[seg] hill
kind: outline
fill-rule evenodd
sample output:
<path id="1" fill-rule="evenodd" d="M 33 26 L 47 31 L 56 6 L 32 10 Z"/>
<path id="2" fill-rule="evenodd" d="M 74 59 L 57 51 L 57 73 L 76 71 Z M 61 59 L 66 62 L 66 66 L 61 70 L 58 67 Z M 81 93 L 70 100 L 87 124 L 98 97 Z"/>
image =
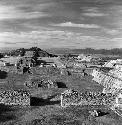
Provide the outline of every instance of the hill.
<path id="1" fill-rule="evenodd" d="M 80 53 L 89 54 L 96 54 L 111 55 L 122 55 L 122 48 L 107 49 L 96 49 L 90 48 L 80 49 L 76 49 L 62 48 L 57 49 L 59 48 L 51 48 L 53 49 L 49 49 L 46 51 L 56 54 L 82 54 Z"/>
<path id="2" fill-rule="evenodd" d="M 18 55 L 23 56 L 24 56 L 27 51 L 33 51 L 35 56 L 40 57 L 54 57 L 57 55 L 51 54 L 41 49 L 36 47 L 33 47 L 28 49 L 22 48 L 18 49 L 9 51 L 10 52 L 5 52 L 4 55 L 15 56 L 20 56 Z"/>

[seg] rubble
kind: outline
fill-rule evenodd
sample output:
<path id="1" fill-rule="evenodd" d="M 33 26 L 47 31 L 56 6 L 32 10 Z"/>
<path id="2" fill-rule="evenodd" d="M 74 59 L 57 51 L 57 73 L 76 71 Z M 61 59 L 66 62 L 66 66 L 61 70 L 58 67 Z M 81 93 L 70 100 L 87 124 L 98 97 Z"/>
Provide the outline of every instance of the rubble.
<path id="1" fill-rule="evenodd" d="M 107 62 L 102 66 L 105 67 L 109 67 L 113 68 L 120 69 L 122 68 L 122 60 L 120 59 L 116 59 L 118 60 L 111 60 Z"/>
<path id="2" fill-rule="evenodd" d="M 121 64 L 117 64 L 117 66 L 116 64 L 114 68 L 122 72 L 122 64 L 120 65 Z"/>
<path id="3" fill-rule="evenodd" d="M 110 75 L 121 80 L 122 80 L 122 71 L 115 69 L 113 69 L 109 71 L 108 74 L 109 75 Z"/>
<path id="4" fill-rule="evenodd" d="M 98 112 L 95 110 L 93 111 L 89 111 L 90 115 L 94 117 L 98 116 Z"/>
<path id="5" fill-rule="evenodd" d="M 49 80 L 47 81 L 42 81 L 41 84 L 38 84 L 38 87 L 46 88 L 50 89 L 48 88 L 57 88 L 57 86 L 56 82 L 51 81 L 53 80 Z"/>
<path id="6" fill-rule="evenodd" d="M 100 110 L 96 109 L 98 110 L 89 111 L 90 116 L 97 117 L 103 116 L 109 114 L 108 112 L 104 112 Z"/>
<path id="7" fill-rule="evenodd" d="M 78 60 L 83 61 L 90 62 L 92 58 L 92 56 L 91 55 L 87 55 L 81 54 L 78 56 Z"/>
<path id="8" fill-rule="evenodd" d="M 32 79 L 29 80 L 24 83 L 25 86 L 29 88 L 41 88 L 46 89 L 53 88 L 57 88 L 57 86 L 56 82 L 54 82 L 51 80 L 37 79 L 32 78 Z"/>

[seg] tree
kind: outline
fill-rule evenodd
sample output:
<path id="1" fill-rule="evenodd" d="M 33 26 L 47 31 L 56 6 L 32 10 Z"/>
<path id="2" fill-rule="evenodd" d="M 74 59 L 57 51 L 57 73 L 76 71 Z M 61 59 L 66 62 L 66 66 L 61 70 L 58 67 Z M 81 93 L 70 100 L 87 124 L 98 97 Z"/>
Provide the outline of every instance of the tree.
<path id="1" fill-rule="evenodd" d="M 25 49 L 24 48 L 20 48 L 20 55 L 23 56 L 25 55 Z"/>

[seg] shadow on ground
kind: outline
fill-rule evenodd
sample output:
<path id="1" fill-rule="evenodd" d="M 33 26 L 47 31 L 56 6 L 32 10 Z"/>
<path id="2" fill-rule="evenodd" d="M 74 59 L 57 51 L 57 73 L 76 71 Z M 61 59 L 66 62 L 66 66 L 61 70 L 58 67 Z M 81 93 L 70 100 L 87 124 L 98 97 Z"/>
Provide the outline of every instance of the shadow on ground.
<path id="1" fill-rule="evenodd" d="M 16 109 L 15 109 L 10 106 L 8 106 L 0 104 L 0 122 L 3 122 L 11 120 L 15 120 L 16 118 L 14 112 Z"/>
<path id="2" fill-rule="evenodd" d="M 105 112 L 100 110 L 97 110 L 98 116 L 98 117 L 106 115 L 110 114 L 108 113 L 110 112 Z"/>
<path id="3" fill-rule="evenodd" d="M 56 83 L 59 89 L 60 88 L 67 88 L 66 84 L 62 82 L 56 82 Z"/>
<path id="4" fill-rule="evenodd" d="M 3 71 L 0 71 L 0 79 L 5 79 L 7 76 L 7 72 Z"/>
<path id="5" fill-rule="evenodd" d="M 49 100 L 52 98 L 50 97 L 46 99 L 35 97 L 31 97 L 30 100 L 30 105 L 33 106 L 42 106 L 51 105 L 60 104 L 60 100 L 53 101 Z"/>

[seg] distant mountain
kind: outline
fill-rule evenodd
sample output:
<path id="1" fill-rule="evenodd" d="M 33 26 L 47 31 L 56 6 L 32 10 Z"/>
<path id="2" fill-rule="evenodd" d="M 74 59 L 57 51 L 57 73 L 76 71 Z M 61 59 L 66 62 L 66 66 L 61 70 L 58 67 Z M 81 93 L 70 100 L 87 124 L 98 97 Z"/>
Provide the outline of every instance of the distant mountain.
<path id="1" fill-rule="evenodd" d="M 122 56 L 122 48 L 118 49 L 120 48 L 109 49 L 111 50 L 103 49 L 94 49 L 90 48 L 82 49 L 77 49 L 61 48 L 55 48 L 44 50 L 41 49 L 37 47 L 33 47 L 28 49 L 22 48 L 13 50 L 9 51 L 11 50 L 7 51 L 4 51 L 4 55 L 18 56 L 19 55 L 24 56 L 27 51 L 33 51 L 35 55 L 35 56 L 40 57 L 55 57 L 56 55 L 65 54 L 76 54 L 74 55 L 83 54 L 81 53 L 86 54 L 96 54 L 111 55 L 118 55 Z"/>
<path id="2" fill-rule="evenodd" d="M 66 48 L 62 49 L 62 48 L 57 49 L 53 48 L 55 49 L 48 49 L 47 51 L 52 53 L 55 54 L 82 54 L 80 53 L 87 54 L 97 54 L 112 55 L 122 55 L 122 48 L 118 49 L 120 48 L 109 49 L 111 50 L 103 49 L 94 49 L 90 48 L 82 49 L 64 49 Z"/>
<path id="3" fill-rule="evenodd" d="M 10 52 L 5 52 L 4 55 L 18 56 L 21 55 L 21 56 L 25 56 L 25 53 L 28 51 L 30 51 L 34 52 L 34 56 L 41 57 L 54 57 L 57 55 L 51 54 L 41 49 L 36 47 L 33 47 L 28 49 L 22 48 L 18 49 L 9 51 Z"/>
<path id="4" fill-rule="evenodd" d="M 52 48 L 50 49 L 46 49 L 47 52 L 55 54 L 60 54 L 58 55 L 63 54 L 68 54 L 73 52 L 70 52 L 74 49 L 64 48 Z"/>

